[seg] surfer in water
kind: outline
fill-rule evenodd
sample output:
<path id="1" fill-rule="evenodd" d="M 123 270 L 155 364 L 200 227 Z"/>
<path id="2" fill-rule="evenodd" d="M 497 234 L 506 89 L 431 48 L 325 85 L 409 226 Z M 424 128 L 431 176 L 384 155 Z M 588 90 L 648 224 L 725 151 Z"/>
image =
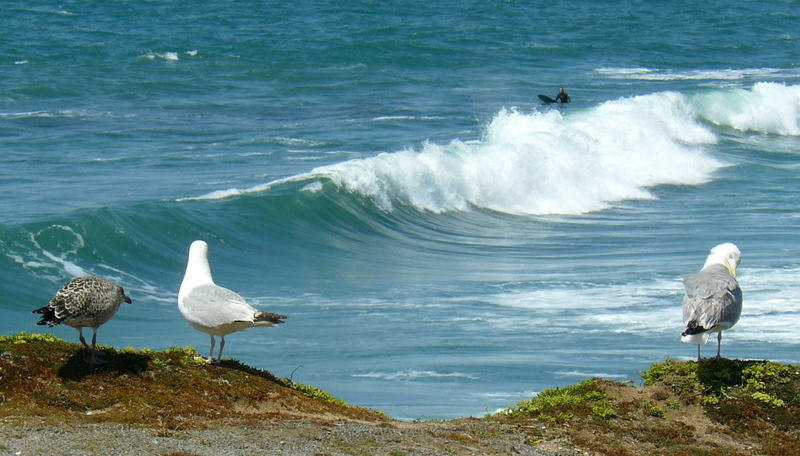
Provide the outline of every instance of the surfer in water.
<path id="1" fill-rule="evenodd" d="M 565 91 L 563 87 L 560 87 L 557 95 L 555 98 L 556 101 L 560 103 L 569 103 L 571 100 L 569 96 Z"/>

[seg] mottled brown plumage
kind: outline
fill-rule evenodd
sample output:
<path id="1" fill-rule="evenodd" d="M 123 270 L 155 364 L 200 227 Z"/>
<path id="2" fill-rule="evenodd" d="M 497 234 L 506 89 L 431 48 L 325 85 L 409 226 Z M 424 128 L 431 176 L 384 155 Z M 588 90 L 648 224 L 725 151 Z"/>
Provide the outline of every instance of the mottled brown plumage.
<path id="1" fill-rule="evenodd" d="M 109 280 L 98 277 L 87 276 L 75 278 L 59 290 L 48 305 L 34 310 L 33 313 L 42 315 L 41 320 L 35 324 L 40 325 L 56 326 L 63 323 L 78 329 L 80 341 L 91 354 L 88 361 L 92 363 L 97 362 L 95 349 L 97 332 L 98 328 L 109 320 L 118 310 L 122 302 L 132 303 L 131 299 L 125 295 L 123 288 Z M 93 329 L 93 334 L 91 348 L 87 343 L 82 333 L 83 327 L 89 327 Z"/>

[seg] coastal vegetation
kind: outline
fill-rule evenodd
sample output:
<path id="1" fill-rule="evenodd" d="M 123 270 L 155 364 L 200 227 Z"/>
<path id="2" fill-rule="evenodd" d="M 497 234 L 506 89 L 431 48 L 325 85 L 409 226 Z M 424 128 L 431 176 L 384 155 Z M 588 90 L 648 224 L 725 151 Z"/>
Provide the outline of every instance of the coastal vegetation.
<path id="1" fill-rule="evenodd" d="M 600 379 L 589 379 L 572 386 L 544 391 L 530 400 L 522 402 L 488 418 L 520 423 L 539 423 L 531 428 L 530 437 L 535 442 L 566 440 L 579 447 L 590 448 L 601 454 L 619 456 L 658 454 L 663 455 L 731 456 L 800 454 L 800 377 L 797 367 L 766 361 L 749 361 L 718 359 L 701 362 L 668 360 L 654 364 L 642 374 L 643 386 Z"/>
<path id="2" fill-rule="evenodd" d="M 800 454 L 800 377 L 798 367 L 766 361 L 712 360 L 700 363 L 669 359 L 654 364 L 642 374 L 641 385 L 593 378 L 566 387 L 549 389 L 497 413 L 478 418 L 411 423 L 394 420 L 380 412 L 351 405 L 318 388 L 293 382 L 230 359 L 212 367 L 192 347 L 160 350 L 103 347 L 105 364 L 91 365 L 84 362 L 83 347 L 47 334 L 19 334 L 0 337 L 0 430 L 23 435 L 25 429 L 70 425 L 134 429 L 154 435 L 192 440 L 190 432 L 232 428 L 277 432 L 281 439 L 308 440 L 320 454 L 438 454 L 442 451 L 451 454 L 505 454 L 516 451 L 525 454 L 569 454 L 623 456 L 654 455 L 735 456 Z M 348 433 L 334 433 L 344 422 L 356 427 Z"/>
<path id="3" fill-rule="evenodd" d="M 267 371 L 256 369 L 233 360 L 224 360 L 220 366 L 209 366 L 193 348 L 170 348 L 163 351 L 103 348 L 105 363 L 94 365 L 84 362 L 81 347 L 48 334 L 20 334 L 0 337 L 0 389 L 3 405 L 0 409 L 0 417 L 23 421 L 28 417 L 38 417 L 48 423 L 59 423 L 65 420 L 92 423 L 120 423 L 170 430 L 201 426 L 208 420 L 227 420 L 243 424 L 256 422 L 263 417 L 309 417 L 334 415 L 349 419 L 384 420 L 384 415 L 375 411 L 351 406 L 320 389 L 276 377 Z"/>

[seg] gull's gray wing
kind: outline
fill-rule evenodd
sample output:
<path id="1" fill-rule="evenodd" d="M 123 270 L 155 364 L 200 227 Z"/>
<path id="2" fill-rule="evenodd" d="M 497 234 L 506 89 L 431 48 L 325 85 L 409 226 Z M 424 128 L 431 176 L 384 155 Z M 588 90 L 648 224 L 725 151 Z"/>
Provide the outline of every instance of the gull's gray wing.
<path id="1" fill-rule="evenodd" d="M 742 310 L 742 291 L 735 277 L 723 265 L 712 265 L 695 274 L 686 275 L 683 280 L 686 291 L 683 304 L 683 315 L 684 323 L 695 322 L 696 326 L 709 329 L 721 323 L 727 323 L 730 327 L 737 322 Z"/>
<path id="2" fill-rule="evenodd" d="M 190 314 L 185 317 L 196 323 L 208 327 L 214 327 L 238 321 L 253 321 L 257 309 L 253 308 L 238 294 L 228 289 L 215 285 L 202 285 L 192 289 L 184 299 L 183 304 Z"/>

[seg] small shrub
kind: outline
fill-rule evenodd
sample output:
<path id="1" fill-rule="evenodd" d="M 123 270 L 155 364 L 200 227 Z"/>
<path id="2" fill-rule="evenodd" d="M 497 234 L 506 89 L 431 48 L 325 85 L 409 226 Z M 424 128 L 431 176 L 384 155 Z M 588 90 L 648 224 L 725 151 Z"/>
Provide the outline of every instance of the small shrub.
<path id="1" fill-rule="evenodd" d="M 668 378 L 673 376 L 686 377 L 691 377 L 696 378 L 697 368 L 698 364 L 682 362 L 675 360 L 671 358 L 667 358 L 664 362 L 652 364 L 649 369 L 641 374 L 644 380 L 644 384 L 648 386 L 663 382 Z"/>
<path id="2" fill-rule="evenodd" d="M 719 404 L 720 400 L 720 396 L 715 396 L 711 395 L 713 396 L 706 396 L 700 399 L 700 405 L 707 406 L 711 406 Z"/>
<path id="3" fill-rule="evenodd" d="M 776 397 L 775 395 L 762 392 L 755 392 L 751 394 L 752 398 L 757 400 L 763 404 L 771 408 L 776 408 L 783 407 L 786 405 L 784 401 Z"/>
<path id="4" fill-rule="evenodd" d="M 679 402 L 675 401 L 667 401 L 665 404 L 668 408 L 676 410 L 681 408 L 681 404 Z"/>
<path id="5" fill-rule="evenodd" d="M 790 366 L 768 362 L 750 364 L 742 370 L 742 376 L 747 387 L 756 390 L 764 390 L 768 381 L 774 381 L 780 384 L 784 384 L 791 381 L 790 377 L 794 372 Z"/>
<path id="6" fill-rule="evenodd" d="M 664 418 L 665 414 L 664 410 L 660 407 L 646 400 L 642 405 L 648 415 L 658 418 Z"/>
<path id="7" fill-rule="evenodd" d="M 591 410 L 593 416 L 599 419 L 603 420 L 607 420 L 618 416 L 617 412 L 607 403 L 604 403 L 593 406 Z"/>

